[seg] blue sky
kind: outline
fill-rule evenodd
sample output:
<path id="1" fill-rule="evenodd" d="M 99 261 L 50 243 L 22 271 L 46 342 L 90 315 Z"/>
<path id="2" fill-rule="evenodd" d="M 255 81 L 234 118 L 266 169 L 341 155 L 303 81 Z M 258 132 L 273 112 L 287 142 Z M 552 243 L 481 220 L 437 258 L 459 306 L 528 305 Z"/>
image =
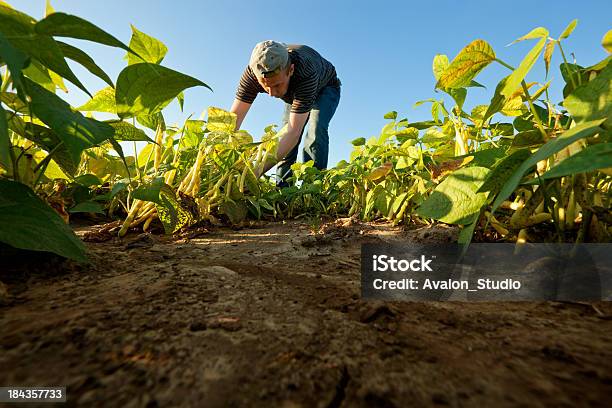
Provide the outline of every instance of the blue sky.
<path id="1" fill-rule="evenodd" d="M 392 109 L 412 121 L 430 119 L 429 106 L 412 107 L 420 99 L 444 97 L 435 92 L 431 64 L 436 53 L 447 54 L 451 60 L 461 48 L 476 38 L 487 40 L 501 59 L 516 66 L 534 43 L 527 41 L 506 47 L 510 42 L 538 26 L 546 27 L 555 38 L 573 18 L 578 18 L 578 27 L 563 46 L 567 55 L 573 52 L 579 65 L 591 65 L 608 55 L 600 44 L 604 33 L 612 27 L 612 7 L 609 1 L 589 1 L 582 4 L 575 1 L 440 1 L 432 2 L 388 1 L 379 3 L 371 1 L 305 1 L 301 2 L 177 0 L 173 1 L 129 0 L 84 1 L 80 0 L 51 0 L 55 9 L 85 18 L 127 43 L 131 35 L 130 24 L 164 42 L 170 48 L 163 65 L 201 79 L 213 88 L 214 93 L 202 87 L 186 90 L 185 113 L 172 105 L 167 108 L 166 117 L 168 123 L 182 122 L 192 112 L 196 118 L 210 105 L 229 109 L 240 76 L 256 43 L 268 39 L 312 46 L 333 63 L 343 84 L 341 101 L 330 126 L 330 165 L 349 157 L 352 138 L 375 136 L 385 123 L 383 115 Z M 280 123 L 283 102 L 260 93 L 243 125 L 257 140 L 267 124 Z M 121 50 L 83 42 L 75 42 L 86 50 L 114 80 L 125 65 Z M 508 72 L 499 65 L 491 65 L 476 78 L 488 89 L 469 89 L 466 110 L 477 104 L 488 103 L 496 84 Z M 36 18 L 43 17 L 45 0 L 7 0 L 10 4 Z M 558 68 L 561 58 L 557 51 L 553 58 L 551 95 L 554 101 L 561 101 L 562 80 Z M 75 71 L 91 92 L 103 88 L 105 84 L 75 65 Z M 89 99 L 82 91 L 72 89 L 66 98 L 77 106 Z M 545 82 L 543 64 L 540 60 L 528 80 Z"/>

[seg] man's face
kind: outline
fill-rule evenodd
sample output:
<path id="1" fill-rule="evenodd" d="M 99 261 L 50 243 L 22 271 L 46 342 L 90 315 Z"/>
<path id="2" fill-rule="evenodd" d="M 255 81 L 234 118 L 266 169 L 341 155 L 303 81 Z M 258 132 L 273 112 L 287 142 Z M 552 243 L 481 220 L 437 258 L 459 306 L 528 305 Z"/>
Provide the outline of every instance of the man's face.
<path id="1" fill-rule="evenodd" d="M 273 76 L 265 78 L 258 78 L 259 83 L 268 94 L 273 97 L 280 98 L 284 96 L 287 92 L 289 84 L 290 78 L 292 75 L 294 70 L 294 66 L 292 63 L 289 68 L 284 70 Z"/>

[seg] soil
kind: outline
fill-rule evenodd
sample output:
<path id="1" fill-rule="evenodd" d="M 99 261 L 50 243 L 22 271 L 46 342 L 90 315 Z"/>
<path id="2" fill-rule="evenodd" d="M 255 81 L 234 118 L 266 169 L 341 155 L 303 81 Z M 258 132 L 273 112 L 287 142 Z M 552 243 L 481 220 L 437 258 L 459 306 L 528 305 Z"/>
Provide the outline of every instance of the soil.
<path id="1" fill-rule="evenodd" d="M 612 303 L 516 302 L 512 303 L 410 302 L 365 301 L 360 296 L 360 243 L 365 242 L 446 242 L 456 239 L 457 230 L 439 225 L 407 231 L 385 224 L 361 224 L 349 219 L 326 224 L 315 234 L 306 222 L 268 223 L 235 230 L 219 227 L 202 228 L 177 237 L 144 234 L 110 239 L 101 227 L 79 227 L 76 233 L 87 238 L 92 264 L 80 265 L 51 257 L 4 264 L 0 288 L 0 385 L 67 385 L 68 406 L 157 407 L 220 407 L 243 406 L 281 407 L 524 406 L 604 406 L 612 394 Z"/>

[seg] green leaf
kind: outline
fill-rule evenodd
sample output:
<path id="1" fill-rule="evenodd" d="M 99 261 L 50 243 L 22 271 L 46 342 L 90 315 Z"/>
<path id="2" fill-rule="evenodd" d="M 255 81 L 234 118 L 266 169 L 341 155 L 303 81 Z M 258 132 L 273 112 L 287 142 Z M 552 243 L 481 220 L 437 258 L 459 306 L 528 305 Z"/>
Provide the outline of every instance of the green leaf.
<path id="1" fill-rule="evenodd" d="M 530 130 L 535 130 L 537 129 L 533 121 L 534 120 L 528 119 L 529 115 L 521 115 L 523 116 L 516 117 L 513 122 L 513 125 L 517 131 L 522 132 Z"/>
<path id="2" fill-rule="evenodd" d="M 8 107 L 14 111 L 18 113 L 25 114 L 29 114 L 29 109 L 28 105 L 21 100 L 17 94 L 10 92 L 0 92 L 0 101 L 4 103 Z"/>
<path id="3" fill-rule="evenodd" d="M 423 217 L 432 218 L 451 224 L 466 224 L 470 222 L 475 215 L 479 213 L 481 207 L 486 203 L 487 193 L 477 192 L 483 183 L 489 170 L 483 167 L 468 167 L 458 169 L 449 175 L 443 182 L 439 184 L 428 198 L 417 210 L 417 214 Z"/>
<path id="4" fill-rule="evenodd" d="M 231 200 L 227 200 L 222 203 L 219 207 L 220 212 L 228 216 L 229 219 L 232 224 L 237 224 L 244 220 L 246 217 L 248 210 L 242 201 L 236 202 Z"/>
<path id="5" fill-rule="evenodd" d="M 68 210 L 69 213 L 95 213 L 104 214 L 104 210 L 101 204 L 93 201 L 85 201 L 76 205 Z"/>
<path id="6" fill-rule="evenodd" d="M 452 97 L 459 109 L 462 109 L 467 95 L 467 90 L 464 88 L 458 88 L 454 89 L 452 88 L 448 90 L 449 95 Z"/>
<path id="7" fill-rule="evenodd" d="M 584 67 L 580 66 L 581 65 L 562 62 L 559 67 L 563 78 L 566 83 L 570 83 L 573 77 L 575 81 L 579 82 L 579 77 Z"/>
<path id="8" fill-rule="evenodd" d="M 165 121 L 161 112 L 151 115 L 141 115 L 136 117 L 137 122 L 141 125 L 154 131 L 156 131 L 159 124 L 164 130 L 166 127 Z"/>
<path id="9" fill-rule="evenodd" d="M 574 18 L 564 30 L 560 36 L 559 39 L 559 41 L 563 39 L 568 38 L 569 36 L 574 30 L 577 24 L 578 20 Z"/>
<path id="10" fill-rule="evenodd" d="M 472 240 L 475 228 L 477 226 L 478 216 L 479 215 L 475 215 L 472 220 L 464 225 L 459 234 L 457 242 L 463 247 L 462 253 L 466 252 L 468 247 Z"/>
<path id="11" fill-rule="evenodd" d="M 4 35 L 0 31 L 0 55 L 2 60 L 6 63 L 11 76 L 11 79 L 15 88 L 20 91 L 22 90 L 22 85 L 21 81 L 22 73 L 21 75 L 22 69 L 26 66 L 27 56 L 22 51 L 16 48 L 6 39 Z"/>
<path id="12" fill-rule="evenodd" d="M 407 156 L 400 156 L 397 160 L 396 164 L 394 166 L 396 170 L 400 170 L 402 169 L 409 168 L 414 164 L 416 160 L 411 158 Z"/>
<path id="13" fill-rule="evenodd" d="M 84 111 L 92 111 L 101 112 L 116 113 L 115 90 L 113 87 L 109 86 L 104 88 L 96 93 L 88 102 L 81 106 L 76 109 Z"/>
<path id="14" fill-rule="evenodd" d="M 525 57 L 520 64 L 508 77 L 503 88 L 500 93 L 504 96 L 509 97 L 519 88 L 522 82 L 537 60 L 545 45 L 547 37 L 543 37 L 538 42 L 529 52 Z"/>
<path id="15" fill-rule="evenodd" d="M 116 89 L 116 96 L 117 114 L 122 118 L 146 114 L 153 114 L 160 111 L 182 91 L 193 86 L 204 86 L 210 89 L 208 85 L 194 78 L 162 66 L 150 63 L 137 63 L 129 66 L 122 70 L 117 80 Z"/>
<path id="16" fill-rule="evenodd" d="M 206 127 L 209 131 L 213 132 L 217 131 L 222 132 L 234 132 L 236 125 L 237 118 L 236 114 L 219 108 L 213 107 L 208 108 L 207 118 L 208 122 Z"/>
<path id="17" fill-rule="evenodd" d="M 258 180 L 255 175 L 252 171 L 247 171 L 247 173 L 245 179 L 245 184 L 248 191 L 248 194 L 255 196 L 259 196 L 261 192 L 260 184 L 259 184 Z"/>
<path id="18" fill-rule="evenodd" d="M 52 71 L 48 71 L 49 75 L 51 79 L 52 83 L 62 90 L 67 93 L 69 91 L 68 90 L 64 82 L 62 77 Z"/>
<path id="19" fill-rule="evenodd" d="M 372 170 L 366 177 L 366 179 L 372 181 L 376 181 L 384 178 L 392 171 L 393 167 L 391 162 L 388 162 Z"/>
<path id="20" fill-rule="evenodd" d="M 258 200 L 258 202 L 261 206 L 262 207 L 270 211 L 275 211 L 274 207 L 265 199 L 262 198 Z"/>
<path id="21" fill-rule="evenodd" d="M 600 169 L 612 167 L 612 143 L 603 143 L 595 145 L 589 146 L 575 154 L 567 158 L 541 176 L 542 179 L 548 179 L 557 178 L 569 175 L 586 172 L 591 172 Z"/>
<path id="22" fill-rule="evenodd" d="M 512 124 L 508 123 L 495 123 L 490 125 L 491 133 L 494 136 L 512 136 L 514 133 L 514 128 Z"/>
<path id="23" fill-rule="evenodd" d="M 96 175 L 92 174 L 84 174 L 79 176 L 74 179 L 74 182 L 82 186 L 87 187 L 94 186 L 98 186 L 103 184 L 102 182 Z"/>
<path id="24" fill-rule="evenodd" d="M 389 112 L 384 115 L 384 119 L 389 119 L 393 120 L 397 119 L 397 113 L 396 111 L 392 111 L 390 112 Z"/>
<path id="25" fill-rule="evenodd" d="M 472 110 L 470 114 L 470 120 L 471 120 L 476 124 L 481 124 L 485 116 L 485 114 L 489 107 L 489 105 L 477 105 L 472 108 Z"/>
<path id="26" fill-rule="evenodd" d="M 50 75 L 50 71 L 35 60 L 31 60 L 29 66 L 22 70 L 24 75 L 48 90 L 55 93 L 57 87 Z"/>
<path id="27" fill-rule="evenodd" d="M 365 145 L 366 141 L 367 140 L 363 137 L 359 137 L 351 141 L 352 145 L 355 146 L 361 146 Z"/>
<path id="28" fill-rule="evenodd" d="M 34 30 L 39 34 L 50 36 L 66 37 L 90 41 L 114 47 L 125 49 L 126 51 L 133 52 L 128 46 L 110 34 L 96 26 L 88 21 L 76 16 L 58 12 L 50 15 L 35 24 Z"/>
<path id="29" fill-rule="evenodd" d="M 612 29 L 607 32 L 606 33 L 602 39 L 602 45 L 604 48 L 608 53 L 612 53 Z"/>
<path id="30" fill-rule="evenodd" d="M 468 86 L 469 87 L 475 87 L 486 88 L 485 86 L 481 84 L 476 81 L 472 80 Z"/>
<path id="31" fill-rule="evenodd" d="M 45 170 L 44 175 L 46 178 L 51 180 L 58 179 L 70 180 L 70 178 L 61 168 L 54 159 L 51 159 L 48 164 Z M 56 156 L 54 153 L 54 157 Z"/>
<path id="32" fill-rule="evenodd" d="M 561 150 L 577 140 L 591 136 L 601 131 L 600 126 L 605 120 L 598 120 L 596 121 L 586 122 L 579 124 L 573 128 L 566 131 L 561 134 L 554 139 L 549 141 L 540 148 L 526 160 L 519 167 L 506 182 L 497 196 L 492 206 L 493 213 L 501 204 L 514 191 L 521 181 L 524 175 L 531 167 L 535 166 L 538 162 L 547 158 Z"/>
<path id="33" fill-rule="evenodd" d="M 439 118 L 442 105 L 438 101 L 434 101 L 432 104 L 431 109 L 432 120 L 437 123 L 440 123 L 440 118 Z"/>
<path id="34" fill-rule="evenodd" d="M 608 55 L 607 57 L 597 63 L 586 68 L 585 69 L 586 72 L 599 72 L 605 68 L 612 60 L 612 55 Z M 612 47 L 612 42 L 611 45 Z"/>
<path id="35" fill-rule="evenodd" d="M 114 138 L 110 138 L 109 141 L 115 151 L 117 152 L 121 159 L 128 179 L 130 179 L 131 175 L 130 174 L 130 168 L 127 161 L 122 148 L 120 144 Z"/>
<path id="36" fill-rule="evenodd" d="M 504 88 L 509 77 L 504 77 L 497 85 L 494 94 L 482 119 L 481 123 L 485 122 L 496 113 L 501 111 L 507 99 L 501 92 Z"/>
<path id="37" fill-rule="evenodd" d="M 549 33 L 548 30 L 542 27 L 537 27 L 525 35 L 512 42 L 511 44 L 514 44 L 521 41 L 529 39 L 543 38 L 547 38 Z"/>
<path id="38" fill-rule="evenodd" d="M 35 30 L 35 20 L 29 16 L 25 14 L 7 7 L 0 5 L 0 26 L 5 37 L 13 46 L 29 56 L 37 60 L 43 65 L 61 76 L 67 79 L 85 92 L 89 93 L 67 64 L 57 42 L 51 36 L 39 34 Z"/>
<path id="39" fill-rule="evenodd" d="M 488 175 L 485 181 L 479 189 L 478 192 L 483 192 L 492 191 L 495 193 L 504 185 L 506 181 L 519 167 L 524 161 L 528 159 L 531 154 L 529 149 L 520 149 L 507 156 L 498 162 L 493 169 Z"/>
<path id="40" fill-rule="evenodd" d="M 57 42 L 60 48 L 65 57 L 74 61 L 78 63 L 84 67 L 90 72 L 101 79 L 112 87 L 114 87 L 113 83 L 109 76 L 100 68 L 90 56 L 80 49 L 65 43 L 58 41 Z"/>
<path id="41" fill-rule="evenodd" d="M 442 74 L 436 84 L 436 88 L 459 88 L 464 87 L 470 84 L 472 80 L 476 75 L 496 58 L 493 50 L 489 44 L 483 40 L 475 40 L 463 49 L 453 60 L 448 67 Z"/>
<path id="42" fill-rule="evenodd" d="M 111 190 L 110 194 L 110 198 L 111 198 L 115 197 L 118 193 L 126 189 L 128 185 L 128 183 L 123 182 L 119 182 L 115 184 L 114 184 Z"/>
<path id="43" fill-rule="evenodd" d="M 85 117 L 80 113 L 72 110 L 70 105 L 53 93 L 46 90 L 41 86 L 26 78 L 25 83 L 27 87 L 28 93 L 32 100 L 31 107 L 33 112 L 41 121 L 49 126 L 64 143 L 74 161 L 78 163 L 80 159 L 81 152 L 85 149 L 98 144 L 110 138 L 113 134 L 113 130 L 110 125 Z"/>
<path id="44" fill-rule="evenodd" d="M 450 63 L 448 57 L 443 54 L 437 54 L 433 60 L 432 67 L 433 73 L 437 83 L 444 72 L 448 67 Z"/>
<path id="45" fill-rule="evenodd" d="M 176 197 L 174 190 L 164 182 L 161 177 L 148 184 L 143 185 L 134 190 L 132 197 L 141 200 L 155 202 L 158 213 L 158 216 L 164 227 L 166 233 L 169 234 L 175 232 L 184 226 L 193 222 L 195 217 L 183 208 L 182 208 Z"/>
<path id="46" fill-rule="evenodd" d="M 147 144 L 140 152 L 137 157 L 137 161 L 136 163 L 139 168 L 141 168 L 145 166 L 147 162 L 154 158 L 153 157 L 153 151 L 156 145 L 152 144 Z"/>
<path id="47" fill-rule="evenodd" d="M 32 123 L 25 123 L 12 129 L 15 131 L 21 136 L 36 143 L 43 149 L 49 153 L 53 151 L 53 159 L 66 174 L 73 175 L 76 173 L 80 158 L 75 161 L 61 139 L 50 129 L 44 126 Z"/>
<path id="48" fill-rule="evenodd" d="M 60 217 L 56 212 L 47 205 L 28 187 L 22 184 L 0 178 L 0 227 L 0 241 L 5 243 L 15 248 L 30 250 L 51 252 L 80 262 L 87 262 L 86 248 L 72 230 Z"/>
<path id="49" fill-rule="evenodd" d="M 384 144 L 387 139 L 395 135 L 396 131 L 396 125 L 395 121 L 391 121 L 393 122 L 386 123 L 381 130 L 380 136 L 378 140 L 379 145 L 380 144 Z"/>
<path id="50" fill-rule="evenodd" d="M 437 143 L 445 142 L 452 139 L 452 137 L 434 128 L 429 128 L 424 134 L 421 141 L 426 144 Z"/>
<path id="51" fill-rule="evenodd" d="M 193 224 L 196 220 L 194 215 L 181 206 L 181 203 L 177 200 L 175 195 L 162 190 L 160 196 L 162 204 L 156 204 L 156 206 L 158 217 L 162 223 L 166 234 L 174 233 L 185 226 Z"/>
<path id="52" fill-rule="evenodd" d="M 490 168 L 498 161 L 502 159 L 507 156 L 507 148 L 503 147 L 499 147 L 495 148 L 492 148 L 481 150 L 474 152 L 469 155 L 474 157 L 473 164 L 477 165 L 477 166 Z"/>
<path id="53" fill-rule="evenodd" d="M 431 121 L 423 121 L 421 122 L 413 122 L 408 125 L 411 127 L 413 127 L 417 129 L 418 130 L 423 130 L 437 125 L 435 122 Z"/>
<path id="54" fill-rule="evenodd" d="M 503 115 L 508 116 L 520 116 L 527 112 L 527 108 L 525 107 L 525 103 L 523 100 L 524 93 L 515 92 L 511 98 L 504 98 L 503 105 L 500 111 Z"/>
<path id="55" fill-rule="evenodd" d="M 144 131 L 136 127 L 130 123 L 125 121 L 117 120 L 104 121 L 114 128 L 114 139 L 120 141 L 146 141 L 150 143 L 155 143 Z"/>
<path id="56" fill-rule="evenodd" d="M 404 143 L 408 140 L 413 139 L 418 139 L 419 135 L 419 130 L 413 127 L 407 127 L 402 129 L 401 129 L 394 134 L 399 143 Z"/>
<path id="57" fill-rule="evenodd" d="M 366 198 L 366 202 L 365 206 L 363 210 L 363 216 L 368 220 L 370 214 L 374 208 L 377 198 L 380 193 L 384 192 L 384 188 L 380 185 L 377 185 L 371 190 L 367 193 Z"/>
<path id="58" fill-rule="evenodd" d="M 131 24 L 132 34 L 129 47 L 136 52 L 140 57 L 137 56 L 130 53 L 127 54 L 128 61 L 128 65 L 144 62 L 156 64 L 160 64 L 167 53 L 168 49 L 162 42 L 140 31 Z"/>
<path id="59" fill-rule="evenodd" d="M 206 126 L 206 121 L 201 120 L 189 119 L 185 121 L 185 131 L 188 132 L 193 133 L 199 136 L 203 136 L 205 132 Z"/>
<path id="60" fill-rule="evenodd" d="M 376 196 L 374 204 L 374 208 L 382 213 L 380 214 L 386 215 L 389 213 L 390 207 L 395 196 L 391 194 L 386 190 L 382 189 Z"/>
<path id="61" fill-rule="evenodd" d="M 512 141 L 512 147 L 529 147 L 538 146 L 546 143 L 540 130 L 535 129 L 531 129 L 517 133 L 513 136 Z"/>
<path id="62" fill-rule="evenodd" d="M 141 185 L 135 189 L 132 193 L 132 198 L 144 201 L 148 201 L 153 202 L 159 204 L 164 204 L 160 197 L 161 192 L 164 191 L 170 195 L 174 195 L 174 192 L 171 187 L 164 182 L 162 177 L 156 179 L 150 183 Z"/>
<path id="63" fill-rule="evenodd" d="M 563 105 L 570 113 L 578 123 L 603 118 L 607 119 L 605 123 L 606 127 L 612 127 L 612 63 L 608 63 L 608 65 L 592 80 L 576 88 L 569 96 L 565 98 Z"/>

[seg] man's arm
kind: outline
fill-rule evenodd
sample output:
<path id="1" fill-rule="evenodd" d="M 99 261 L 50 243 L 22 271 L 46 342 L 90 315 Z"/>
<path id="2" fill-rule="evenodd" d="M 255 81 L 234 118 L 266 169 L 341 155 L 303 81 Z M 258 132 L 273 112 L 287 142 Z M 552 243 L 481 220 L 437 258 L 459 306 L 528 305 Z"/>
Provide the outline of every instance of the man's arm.
<path id="1" fill-rule="evenodd" d="M 231 108 L 230 107 L 230 112 L 235 113 L 237 116 L 236 130 L 239 130 L 244 119 L 251 106 L 251 104 L 242 101 L 238 99 L 234 99 L 234 101 Z"/>
<path id="2" fill-rule="evenodd" d="M 290 112 L 289 119 L 286 131 L 280 137 L 276 158 L 273 162 L 265 162 L 262 169 L 257 169 L 256 176 L 258 177 L 265 173 L 279 161 L 285 158 L 296 145 L 299 141 L 299 138 L 303 128 L 308 118 L 309 112 L 303 113 L 296 113 Z"/>

